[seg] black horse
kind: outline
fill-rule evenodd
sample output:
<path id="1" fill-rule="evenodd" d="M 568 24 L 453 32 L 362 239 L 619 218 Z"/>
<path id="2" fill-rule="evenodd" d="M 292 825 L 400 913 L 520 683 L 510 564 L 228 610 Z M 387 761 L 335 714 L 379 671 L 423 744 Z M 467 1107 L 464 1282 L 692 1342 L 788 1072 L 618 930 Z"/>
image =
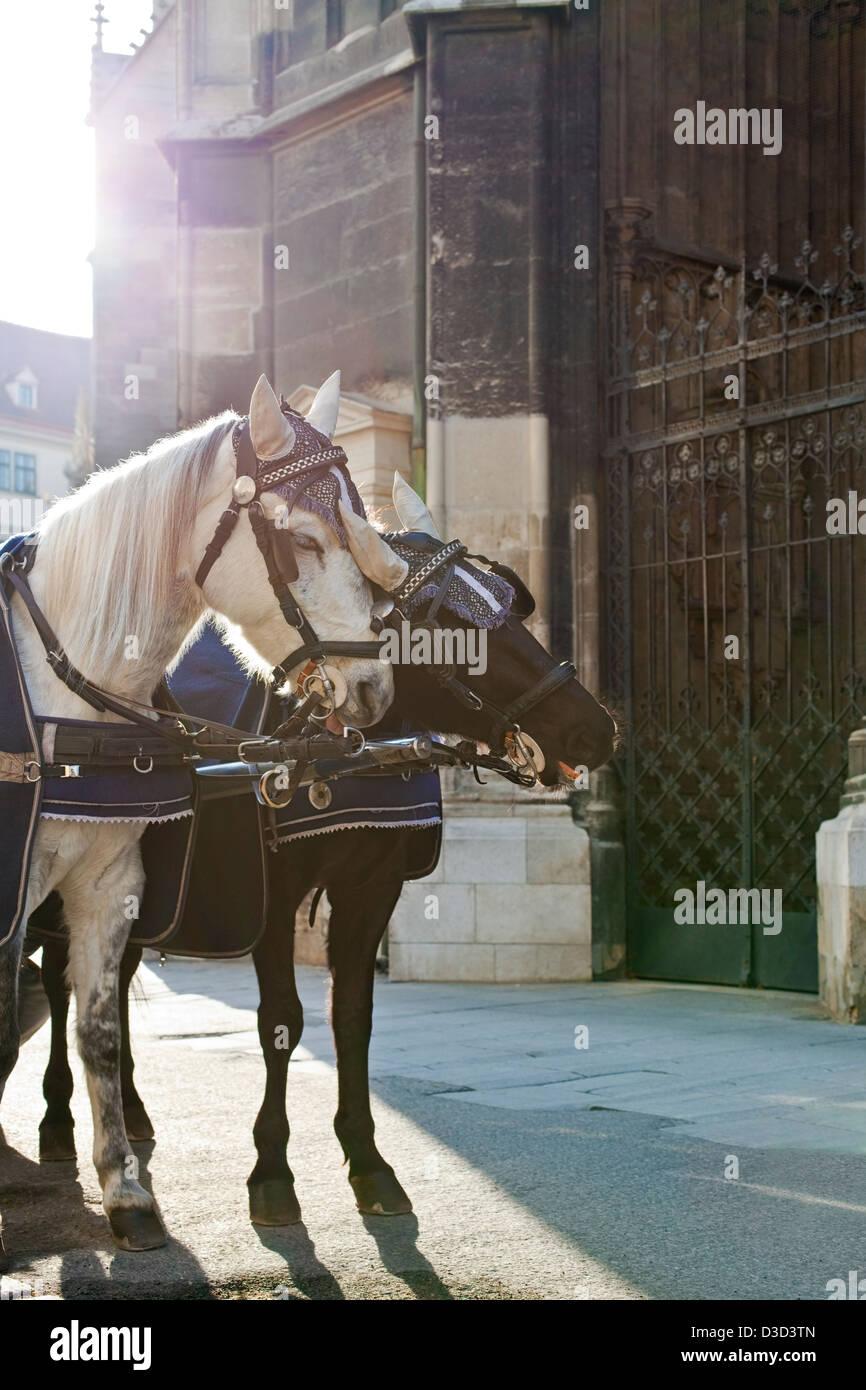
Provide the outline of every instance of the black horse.
<path id="1" fill-rule="evenodd" d="M 416 829 L 351 828 L 306 840 L 303 858 L 284 845 L 270 858 L 270 905 L 265 929 L 253 953 L 260 992 L 258 1029 L 267 1071 L 266 1091 L 253 1131 L 258 1158 L 248 1182 L 251 1221 L 266 1226 L 292 1224 L 301 1214 L 286 1153 L 290 1130 L 286 1110 L 286 1084 L 290 1057 L 302 1035 L 303 1015 L 294 975 L 295 914 L 306 894 L 315 887 L 327 889 L 331 910 L 328 937 L 332 1024 L 337 1060 L 339 1098 L 334 1127 L 348 1164 L 348 1177 L 361 1213 L 388 1215 L 411 1211 L 411 1201 L 376 1145 L 369 1097 L 368 1058 L 377 949 L 410 870 Z M 545 760 L 540 779 L 547 787 L 570 782 L 571 768 L 601 766 L 612 753 L 616 725 L 606 709 L 551 657 L 522 624 L 534 606 L 530 594 L 510 571 L 491 566 L 515 581 L 511 612 L 501 625 L 488 633 L 486 673 L 471 677 L 464 666 L 450 669 L 395 665 L 396 698 L 387 723 L 400 716 L 411 725 L 499 747 L 520 713 L 522 731 L 529 734 Z M 73 1158 L 72 1079 L 66 1047 L 66 943 L 54 939 L 43 946 L 43 981 L 51 1007 L 52 1043 L 43 1089 L 48 1108 L 40 1127 L 40 1154 L 43 1159 Z M 142 951 L 128 946 L 121 968 L 122 1084 L 127 1133 L 131 1139 L 151 1139 L 154 1131 L 134 1084 L 128 1024 L 128 988 Z M 395 537 L 415 553 L 416 567 L 444 548 L 438 537 L 415 532 Z M 451 570 L 447 570 L 412 623 L 436 623 Z M 289 1047 L 275 1045 L 285 1027 L 289 1034 Z M 472 625 L 449 614 L 450 628 Z"/>

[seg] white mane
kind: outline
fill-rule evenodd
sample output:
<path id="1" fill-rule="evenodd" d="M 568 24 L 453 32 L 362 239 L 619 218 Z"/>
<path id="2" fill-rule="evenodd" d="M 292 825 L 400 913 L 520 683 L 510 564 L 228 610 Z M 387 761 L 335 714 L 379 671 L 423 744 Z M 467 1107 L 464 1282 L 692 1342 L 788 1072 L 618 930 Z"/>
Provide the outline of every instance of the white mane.
<path id="1" fill-rule="evenodd" d="M 188 584 L 178 583 L 180 549 L 207 498 L 207 482 L 220 447 L 238 416 L 228 411 L 195 427 L 158 441 L 147 451 L 109 469 L 92 474 L 79 490 L 56 503 L 43 517 L 37 529 L 46 561 L 41 601 L 49 619 L 62 613 L 61 641 L 74 662 L 83 665 L 90 680 L 105 684 L 124 654 L 126 640 L 134 635 L 144 656 L 164 629 L 166 611 L 190 608 Z M 79 601 L 70 603 L 70 588 L 76 577 L 87 586 Z M 200 615 L 202 606 L 188 611 L 190 629 Z"/>

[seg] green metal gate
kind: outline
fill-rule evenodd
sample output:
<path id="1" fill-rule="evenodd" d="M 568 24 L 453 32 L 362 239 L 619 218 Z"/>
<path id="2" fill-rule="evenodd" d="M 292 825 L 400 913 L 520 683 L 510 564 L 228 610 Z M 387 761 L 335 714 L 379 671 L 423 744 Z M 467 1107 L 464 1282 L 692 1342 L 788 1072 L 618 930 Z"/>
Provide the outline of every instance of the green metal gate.
<path id="1" fill-rule="evenodd" d="M 866 506 L 866 345 L 861 241 L 849 227 L 823 269 L 811 244 L 802 245 L 787 276 L 764 255 L 756 267 L 724 265 L 638 243 L 614 259 L 607 397 L 606 523 L 607 663 L 611 702 L 623 718 L 625 738 L 617 759 L 624 786 L 630 969 L 641 976 L 810 990 L 817 989 L 814 835 L 821 820 L 835 815 L 846 768 L 846 738 L 866 712 L 866 535 L 828 532 L 828 500 Z M 709 890 L 780 889 L 782 930 L 739 909 L 736 924 L 675 921 L 675 892 Z"/>

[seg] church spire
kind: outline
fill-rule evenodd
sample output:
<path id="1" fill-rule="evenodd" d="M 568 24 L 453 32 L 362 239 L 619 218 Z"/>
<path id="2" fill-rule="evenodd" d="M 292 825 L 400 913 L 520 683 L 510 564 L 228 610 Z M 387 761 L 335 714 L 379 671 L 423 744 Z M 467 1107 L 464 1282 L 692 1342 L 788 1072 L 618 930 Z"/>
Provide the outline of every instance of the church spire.
<path id="1" fill-rule="evenodd" d="M 103 52 L 102 32 L 104 25 L 109 22 L 104 16 L 104 5 L 100 0 L 95 6 L 95 13 L 91 18 L 91 22 L 96 26 L 96 37 L 94 47 L 97 52 Z"/>

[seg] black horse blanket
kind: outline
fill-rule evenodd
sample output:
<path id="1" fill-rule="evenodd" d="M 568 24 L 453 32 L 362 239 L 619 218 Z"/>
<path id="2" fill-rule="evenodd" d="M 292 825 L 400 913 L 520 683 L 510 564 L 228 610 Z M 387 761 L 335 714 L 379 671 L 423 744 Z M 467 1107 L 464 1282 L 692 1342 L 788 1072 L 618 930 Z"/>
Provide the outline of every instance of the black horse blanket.
<path id="1" fill-rule="evenodd" d="M 52 751 L 56 722 L 32 709 L 15 644 L 11 613 L 11 586 L 0 585 L 0 822 L 3 838 L 3 854 L 0 860 L 0 945 L 18 930 L 25 907 L 31 859 L 40 819 L 92 822 L 142 822 L 151 827 L 171 825 L 160 851 L 175 866 L 184 863 L 194 826 L 194 789 L 192 775 L 182 768 L 99 776 L 38 777 L 39 762 L 54 762 Z M 105 729 L 103 724 L 82 720 L 63 719 L 64 725 L 84 734 Z M 0 553 L 15 553 L 26 538 L 18 536 L 3 543 Z"/>
<path id="2" fill-rule="evenodd" d="M 253 949 L 265 927 L 268 901 L 268 842 L 275 847 L 307 836 L 351 827 L 417 828 L 407 860 L 406 877 L 420 877 L 431 871 L 438 859 L 441 830 L 441 797 L 437 772 L 403 777 L 348 778 L 329 783 L 333 801 L 323 812 L 311 805 L 308 788 L 301 788 L 287 808 L 275 813 L 260 807 L 247 783 L 233 779 L 186 779 L 177 794 L 189 800 L 173 802 L 166 787 L 159 805 L 143 804 L 140 815 L 122 817 L 147 820 L 141 844 L 147 886 L 129 940 L 173 954 L 206 957 L 240 956 Z M 250 677 L 210 621 L 167 680 L 173 695 L 183 709 L 256 734 L 276 725 L 281 714 L 266 685 Z M 72 818 L 100 819 L 122 803 L 100 798 L 102 778 L 72 780 L 73 787 L 93 782 L 92 797 L 85 809 L 65 802 L 63 812 L 40 800 L 39 784 L 13 785 L 0 781 L 0 815 L 14 849 L 0 878 L 0 929 L 14 930 L 22 915 L 32 845 L 40 814 L 64 814 Z M 5 714 L 0 714 L 0 749 L 20 752 L 37 748 L 38 724 L 29 708 L 8 625 L 8 603 L 0 606 L 0 696 Z M 28 920 L 29 935 L 63 935 L 62 902 L 53 893 Z M 128 778 L 115 777 L 114 798 L 126 797 L 121 809 L 130 810 Z"/>
<path id="3" fill-rule="evenodd" d="M 272 821 L 267 830 L 269 842 L 282 846 L 335 831 L 353 829 L 411 829 L 417 831 L 406 845 L 406 855 L 402 872 L 406 880 L 427 876 L 437 865 L 441 846 L 442 808 L 440 780 L 437 770 L 406 775 L 349 776 L 327 783 L 331 800 L 326 807 L 316 806 L 311 799 L 311 787 L 301 787 L 286 808 L 271 813 Z M 382 729 L 379 736 L 395 733 Z"/>
<path id="4" fill-rule="evenodd" d="M 130 936 L 131 943 L 185 955 L 226 958 L 246 954 L 254 947 L 264 928 L 267 911 L 267 871 L 262 822 L 253 796 L 244 781 L 216 782 L 184 774 L 190 805 L 189 817 L 149 817 L 141 842 L 146 887 Z M 211 622 L 207 624 L 167 681 L 172 693 L 183 709 L 255 733 L 261 732 L 270 701 L 269 689 L 246 674 Z M 27 926 L 30 936 L 63 936 L 62 903 L 55 892 L 32 915 Z M 113 781 L 126 784 L 126 777 L 115 776 Z M 95 792 L 101 779 L 93 778 Z"/>

